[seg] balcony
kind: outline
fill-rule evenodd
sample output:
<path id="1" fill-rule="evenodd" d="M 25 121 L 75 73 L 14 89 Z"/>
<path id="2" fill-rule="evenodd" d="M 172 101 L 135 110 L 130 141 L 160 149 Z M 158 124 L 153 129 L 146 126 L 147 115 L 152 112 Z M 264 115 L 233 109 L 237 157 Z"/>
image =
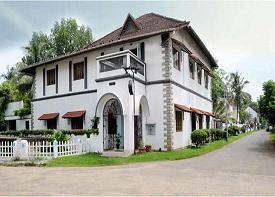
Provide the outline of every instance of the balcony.
<path id="1" fill-rule="evenodd" d="M 97 62 L 97 79 L 121 75 L 125 74 L 125 72 L 124 68 L 135 67 L 133 68 L 138 68 L 137 72 L 135 75 L 135 77 L 145 80 L 145 63 L 141 60 L 134 54 L 130 51 L 129 50 L 125 50 L 125 51 L 118 52 L 101 56 L 96 58 Z M 132 74 L 131 72 L 128 74 Z"/>

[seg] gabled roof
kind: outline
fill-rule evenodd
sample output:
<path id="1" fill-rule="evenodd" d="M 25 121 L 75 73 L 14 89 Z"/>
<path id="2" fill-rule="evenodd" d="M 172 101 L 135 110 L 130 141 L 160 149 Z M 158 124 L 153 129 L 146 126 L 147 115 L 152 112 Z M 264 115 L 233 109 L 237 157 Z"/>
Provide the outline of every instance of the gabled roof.
<path id="1" fill-rule="evenodd" d="M 148 34 L 157 33 L 176 30 L 176 28 L 179 28 L 187 26 L 190 22 L 182 21 L 178 20 L 167 17 L 153 13 L 149 13 L 141 16 L 139 18 L 135 19 L 134 20 L 138 28 L 140 28 L 135 31 L 132 31 L 126 34 L 121 34 L 122 31 L 125 26 L 126 22 L 130 20 L 129 18 L 133 19 L 129 14 L 123 26 L 117 29 L 98 40 L 87 46 L 86 48 L 90 48 L 101 45 L 105 45 L 111 43 L 113 43 L 120 40 L 123 40 L 139 36 L 143 36 Z"/>
<path id="2" fill-rule="evenodd" d="M 139 30 L 139 26 L 136 22 L 135 20 L 130 13 L 129 13 L 121 29 L 120 36 L 122 36 L 124 34 L 130 33 L 134 31 L 138 31 Z"/>
<path id="3" fill-rule="evenodd" d="M 133 41 L 144 38 L 167 32 L 172 32 L 179 29 L 183 28 L 187 28 L 187 29 L 191 34 L 194 39 L 196 39 L 198 44 L 202 48 L 206 55 L 210 60 L 210 62 L 216 67 L 216 62 L 197 35 L 189 25 L 189 22 L 175 19 L 153 13 L 149 13 L 141 16 L 135 20 L 129 13 L 122 27 L 119 28 L 92 43 L 80 50 L 69 53 L 39 62 L 31 65 L 21 70 L 23 72 L 33 74 L 34 72 L 34 68 L 45 64 L 53 63 L 60 60 L 81 54 L 94 50 L 112 45 L 119 44 L 126 42 Z M 130 24 L 131 28 L 128 28 Z"/>

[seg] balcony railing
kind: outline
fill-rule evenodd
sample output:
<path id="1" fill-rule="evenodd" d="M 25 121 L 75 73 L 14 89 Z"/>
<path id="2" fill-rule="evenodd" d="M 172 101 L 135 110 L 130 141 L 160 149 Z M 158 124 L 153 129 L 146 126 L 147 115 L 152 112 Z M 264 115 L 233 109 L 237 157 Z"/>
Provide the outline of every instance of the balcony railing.
<path id="1" fill-rule="evenodd" d="M 99 71 L 100 73 L 117 70 L 117 69 L 121 69 L 125 68 L 130 67 L 138 68 L 137 72 L 142 75 L 144 76 L 145 71 L 145 63 L 141 60 L 134 54 L 128 50 L 115 53 L 114 53 L 103 56 L 98 57 L 97 60 L 99 64 Z"/>

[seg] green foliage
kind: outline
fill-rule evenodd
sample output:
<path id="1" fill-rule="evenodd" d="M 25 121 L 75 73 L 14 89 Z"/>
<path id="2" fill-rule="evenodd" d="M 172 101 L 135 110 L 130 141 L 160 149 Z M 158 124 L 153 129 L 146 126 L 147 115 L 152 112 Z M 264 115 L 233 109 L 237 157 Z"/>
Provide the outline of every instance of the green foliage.
<path id="1" fill-rule="evenodd" d="M 93 39 L 92 34 L 92 32 L 90 28 L 85 26 L 84 25 L 80 26 L 77 24 L 76 20 L 71 18 L 67 19 L 62 18 L 60 22 L 56 22 L 53 27 L 51 31 L 51 35 L 50 35 L 54 51 L 54 55 L 57 56 L 67 53 L 72 53 L 70 52 L 76 51 L 91 43 Z"/>
<path id="2" fill-rule="evenodd" d="M 82 167 L 101 166 L 118 165 L 131 163 L 148 162 L 167 160 L 177 160 L 189 158 L 201 155 L 218 149 L 239 139 L 249 135 L 254 132 L 246 132 L 248 133 L 241 134 L 237 136 L 232 136 L 228 138 L 228 141 L 222 140 L 217 141 L 209 143 L 199 148 L 189 148 L 172 151 L 166 152 L 163 151 L 161 152 L 152 151 L 144 154 L 135 154 L 128 157 L 105 157 L 99 154 L 91 153 L 82 155 L 74 156 L 61 157 L 48 161 L 47 164 L 48 167 Z"/>
<path id="3" fill-rule="evenodd" d="M 236 118 L 238 122 L 239 120 L 240 107 L 244 104 L 245 106 L 245 102 L 250 99 L 248 98 L 249 96 L 252 97 L 248 94 L 243 92 L 244 87 L 250 82 L 246 80 L 237 72 L 235 73 L 231 73 L 230 76 L 231 86 L 233 101 L 234 103 L 237 107 L 237 116 Z M 250 100 L 251 102 L 251 97 Z"/>
<path id="4" fill-rule="evenodd" d="M 30 41 L 28 45 L 22 48 L 25 50 L 25 54 L 26 54 L 22 59 L 23 62 L 29 65 L 32 64 L 39 62 L 46 59 L 54 56 L 53 47 L 50 39 L 47 35 L 42 32 L 34 32 Z"/>
<path id="5" fill-rule="evenodd" d="M 260 96 L 260 98 L 258 101 L 258 103 L 260 111 L 261 116 L 267 120 L 270 125 L 275 126 L 275 82 L 271 80 L 269 80 L 263 84 L 263 89 L 264 95 Z"/>
<path id="6" fill-rule="evenodd" d="M 54 130 L 54 132 L 52 136 L 52 141 L 56 140 L 57 141 L 68 141 L 70 138 L 68 135 L 59 130 Z"/>
<path id="7" fill-rule="evenodd" d="M 85 26 L 79 26 L 75 19 L 71 18 L 67 19 L 62 18 L 60 22 L 56 22 L 51 30 L 50 36 L 42 32 L 34 32 L 30 41 L 27 46 L 23 47 L 25 51 L 25 56 L 21 59 L 24 63 L 29 65 L 51 58 L 68 53 L 76 51 L 90 44 L 93 40 L 92 32 L 90 28 Z"/>
<path id="8" fill-rule="evenodd" d="M 213 73 L 213 76 L 211 82 L 211 86 L 212 96 L 214 111 L 217 117 L 221 113 L 223 113 L 224 110 L 223 109 L 224 103 L 221 103 L 221 98 L 223 98 L 225 94 L 224 89 L 225 91 L 225 83 L 223 80 L 222 75 L 225 73 L 221 70 L 215 70 L 211 73 Z M 216 113 L 219 112 L 221 112 L 220 113 Z M 218 118 L 220 118 L 219 116 Z M 218 109 L 220 110 L 217 110 Z"/>
<path id="9" fill-rule="evenodd" d="M 93 41 L 92 32 L 89 27 L 81 26 L 78 25 L 75 19 L 69 18 L 71 19 L 63 19 L 59 22 L 56 22 L 51 30 L 50 36 L 42 32 L 34 32 L 31 39 L 27 45 L 23 47 L 25 54 L 21 62 L 18 62 L 14 67 L 8 67 L 6 74 L 0 75 L 4 80 L 0 87 L 0 129 L 5 127 L 4 114 L 8 102 L 24 100 L 24 107 L 13 112 L 17 115 L 21 117 L 30 114 L 31 110 L 32 88 L 33 78 L 29 76 L 23 74 L 19 72 L 20 70 L 28 65 L 32 64 L 60 55 L 78 50 L 84 47 Z"/>
<path id="10" fill-rule="evenodd" d="M 14 136 L 18 137 L 35 136 L 46 136 L 53 135 L 55 131 L 56 130 L 46 130 L 40 129 L 42 130 L 27 130 L 9 131 L 2 131 L 1 130 L 0 135 Z M 82 130 L 58 130 L 61 132 L 66 135 L 73 135 L 71 134 L 78 135 L 82 135 L 86 134 L 88 137 L 93 134 L 93 135 L 97 135 L 99 134 L 98 130 L 92 129 L 86 129 Z"/>
<path id="11" fill-rule="evenodd" d="M 198 129 L 200 130 L 196 130 L 191 133 L 191 137 L 192 143 L 193 143 L 197 146 L 195 147 L 198 147 L 205 143 L 207 140 L 208 135 L 207 134 L 205 130 L 203 129 Z"/>
<path id="12" fill-rule="evenodd" d="M 237 136 L 240 132 L 240 128 L 238 126 L 234 125 L 232 126 L 230 126 L 228 127 L 228 131 L 229 135 L 233 136 Z"/>
<path id="13" fill-rule="evenodd" d="M 212 141 L 214 141 L 219 140 L 223 138 L 223 131 L 220 129 L 216 129 L 212 128 L 214 129 L 210 129 L 211 137 Z"/>

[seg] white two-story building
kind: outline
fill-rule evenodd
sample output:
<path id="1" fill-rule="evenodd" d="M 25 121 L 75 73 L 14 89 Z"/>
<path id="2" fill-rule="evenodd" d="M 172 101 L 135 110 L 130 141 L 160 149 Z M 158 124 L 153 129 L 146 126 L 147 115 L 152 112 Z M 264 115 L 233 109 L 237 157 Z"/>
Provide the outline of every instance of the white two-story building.
<path id="1" fill-rule="evenodd" d="M 119 149 L 129 152 L 133 152 L 141 142 L 145 145 L 151 145 L 153 149 L 172 150 L 188 146 L 191 142 L 191 131 L 200 128 L 210 128 L 212 123 L 211 78 L 211 69 L 217 66 L 212 56 L 188 22 L 165 17 L 154 13 L 149 13 L 134 19 L 131 15 L 127 16 L 123 26 L 110 33 L 81 50 L 32 65 L 21 71 L 34 76 L 34 97 L 32 103 L 32 121 L 31 128 L 36 129 L 79 129 L 92 127 L 91 119 L 99 116 L 99 135 L 94 137 L 94 151 L 102 152 L 116 149 L 116 139 L 120 138 Z"/>

